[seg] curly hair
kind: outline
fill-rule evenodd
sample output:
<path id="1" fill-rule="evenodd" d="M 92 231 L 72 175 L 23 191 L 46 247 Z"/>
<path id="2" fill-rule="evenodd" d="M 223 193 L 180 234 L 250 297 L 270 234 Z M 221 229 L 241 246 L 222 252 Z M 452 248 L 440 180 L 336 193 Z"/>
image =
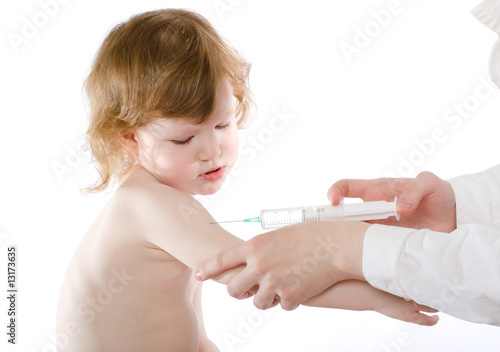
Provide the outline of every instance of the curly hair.
<path id="1" fill-rule="evenodd" d="M 254 103 L 248 84 L 250 65 L 229 45 L 221 38 L 209 22 L 199 14 L 181 9 L 165 9 L 138 14 L 113 28 L 100 47 L 84 85 L 90 107 L 90 122 L 86 137 L 100 178 L 96 184 L 86 189 L 89 193 L 106 189 L 112 180 L 120 181 L 130 171 L 136 160 L 121 146 L 118 136 L 119 132 L 140 127 L 156 119 L 167 118 L 187 118 L 197 125 L 209 120 L 214 110 L 218 85 L 223 78 L 228 79 L 233 88 L 233 93 L 237 101 L 236 115 L 238 127 L 244 127 Z"/>

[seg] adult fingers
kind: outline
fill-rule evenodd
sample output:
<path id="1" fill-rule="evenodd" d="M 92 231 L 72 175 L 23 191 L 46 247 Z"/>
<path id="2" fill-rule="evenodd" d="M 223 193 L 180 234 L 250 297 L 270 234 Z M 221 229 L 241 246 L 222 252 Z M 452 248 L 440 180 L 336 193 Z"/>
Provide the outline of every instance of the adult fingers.
<path id="1" fill-rule="evenodd" d="M 369 200 L 380 200 L 381 194 L 385 194 L 389 191 L 386 189 L 389 185 L 382 180 L 384 179 L 372 179 L 368 180 L 358 179 L 342 179 L 333 184 L 328 191 L 327 196 L 331 204 L 338 205 L 342 197 L 356 198 L 360 198 L 366 201 Z"/>
<path id="2" fill-rule="evenodd" d="M 204 281 L 212 278 L 228 270 L 239 266 L 246 263 L 246 255 L 245 244 L 242 244 L 235 247 L 230 248 L 222 251 L 201 265 L 196 272 L 195 276 L 197 280 Z"/>
<path id="3" fill-rule="evenodd" d="M 360 187 L 360 180 L 343 179 L 334 183 L 329 189 L 327 193 L 327 197 L 330 203 L 334 205 L 339 205 L 341 197 L 360 197 L 359 193 L 363 193 L 364 187 Z"/>
<path id="4" fill-rule="evenodd" d="M 254 293 L 257 289 L 258 285 L 257 278 L 249 273 L 248 274 L 248 269 L 244 269 L 238 274 L 234 277 L 231 280 L 226 286 L 228 294 L 232 297 L 238 299 L 244 299 L 252 296 L 251 290 Z M 256 295 L 259 293 L 257 290 Z"/>
<path id="5" fill-rule="evenodd" d="M 259 289 L 254 298 L 253 302 L 255 307 L 259 309 L 264 310 L 272 307 L 278 304 L 280 300 L 273 290 L 262 288 L 264 287 L 259 287 Z"/>
<path id="6" fill-rule="evenodd" d="M 278 305 L 279 303 L 280 305 L 280 297 L 275 297 L 274 301 L 273 302 L 269 308 L 272 308 Z"/>
<path id="7" fill-rule="evenodd" d="M 297 295 L 292 295 L 285 293 L 283 293 L 280 297 L 280 303 L 283 310 L 290 311 L 295 309 L 301 304 L 301 300 L 299 300 Z"/>

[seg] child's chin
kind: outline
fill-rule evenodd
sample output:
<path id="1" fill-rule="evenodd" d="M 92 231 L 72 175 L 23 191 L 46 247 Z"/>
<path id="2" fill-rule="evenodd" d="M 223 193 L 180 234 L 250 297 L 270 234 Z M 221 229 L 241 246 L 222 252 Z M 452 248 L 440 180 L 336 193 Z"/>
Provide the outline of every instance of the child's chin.
<path id="1" fill-rule="evenodd" d="M 224 181 L 220 180 L 219 181 L 210 183 L 203 186 L 201 190 L 196 194 L 200 195 L 211 195 L 216 193 L 220 191 L 224 183 Z"/>

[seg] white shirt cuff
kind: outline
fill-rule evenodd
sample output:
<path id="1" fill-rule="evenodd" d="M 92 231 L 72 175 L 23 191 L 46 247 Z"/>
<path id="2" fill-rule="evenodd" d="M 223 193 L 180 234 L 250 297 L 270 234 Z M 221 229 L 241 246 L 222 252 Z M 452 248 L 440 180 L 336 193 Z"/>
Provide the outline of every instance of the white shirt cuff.
<path id="1" fill-rule="evenodd" d="M 404 228 L 374 224 L 367 231 L 364 238 L 362 267 L 364 277 L 372 286 L 404 298 L 409 298 L 400 284 L 398 268 L 399 260 L 408 236 L 415 230 Z"/>

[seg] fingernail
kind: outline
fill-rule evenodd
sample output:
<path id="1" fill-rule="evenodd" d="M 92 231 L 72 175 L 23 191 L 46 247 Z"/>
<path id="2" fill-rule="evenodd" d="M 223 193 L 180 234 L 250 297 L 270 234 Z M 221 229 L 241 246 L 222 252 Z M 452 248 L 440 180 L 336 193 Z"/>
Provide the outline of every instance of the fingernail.
<path id="1" fill-rule="evenodd" d="M 397 206 L 399 207 L 397 208 L 404 209 L 410 209 L 412 207 L 412 203 L 404 200 L 398 200 Z"/>
<path id="2" fill-rule="evenodd" d="M 201 273 L 198 269 L 195 273 L 195 279 L 199 281 L 203 281 L 201 274 Z"/>
<path id="3" fill-rule="evenodd" d="M 250 295 L 248 292 L 246 292 L 241 295 L 242 296 L 237 297 L 238 300 L 242 300 L 247 298 L 251 296 Z"/>

